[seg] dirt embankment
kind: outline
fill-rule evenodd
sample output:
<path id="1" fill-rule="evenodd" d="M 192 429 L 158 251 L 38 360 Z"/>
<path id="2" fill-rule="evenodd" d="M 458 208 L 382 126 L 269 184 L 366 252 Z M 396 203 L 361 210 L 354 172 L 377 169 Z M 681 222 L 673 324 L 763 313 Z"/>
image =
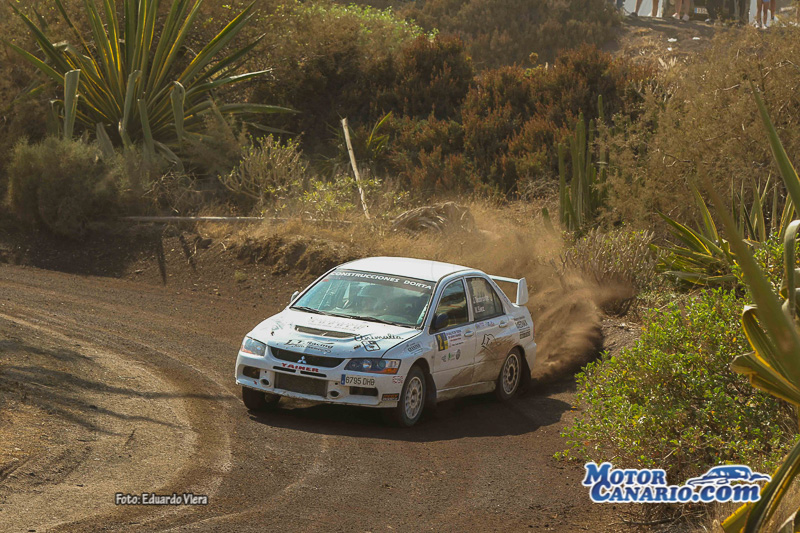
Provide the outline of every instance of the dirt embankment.
<path id="1" fill-rule="evenodd" d="M 545 383 L 567 378 L 601 351 L 603 346 L 603 310 L 613 301 L 631 297 L 631 287 L 607 285 L 602 288 L 574 272 L 565 271 L 560 257 L 564 246 L 560 237 L 543 229 L 524 214 L 505 213 L 499 217 L 497 209 L 473 204 L 469 231 L 407 233 L 375 228 L 361 223 L 331 227 L 310 226 L 297 223 L 285 225 L 184 227 L 144 226 L 98 236 L 81 244 L 56 239 L 43 233 L 31 238 L 0 240 L 0 260 L 61 271 L 123 278 L 216 296 L 272 291 L 278 286 L 292 293 L 337 264 L 361 257 L 380 255 L 417 257 L 444 261 L 479 268 L 491 274 L 527 278 L 530 294 L 529 307 L 536 326 L 538 361 L 532 372 L 538 381 Z M 514 300 L 513 287 L 508 286 L 509 296 Z"/>

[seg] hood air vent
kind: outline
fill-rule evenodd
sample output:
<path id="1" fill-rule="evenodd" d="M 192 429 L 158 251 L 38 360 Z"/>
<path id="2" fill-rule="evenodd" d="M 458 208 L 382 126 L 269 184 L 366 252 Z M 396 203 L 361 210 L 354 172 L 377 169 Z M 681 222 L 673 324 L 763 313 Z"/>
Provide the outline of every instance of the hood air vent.
<path id="1" fill-rule="evenodd" d="M 308 334 L 316 335 L 324 337 L 335 338 L 350 338 L 356 335 L 352 333 L 333 331 L 320 329 L 297 325 L 295 327 L 296 331 Z"/>

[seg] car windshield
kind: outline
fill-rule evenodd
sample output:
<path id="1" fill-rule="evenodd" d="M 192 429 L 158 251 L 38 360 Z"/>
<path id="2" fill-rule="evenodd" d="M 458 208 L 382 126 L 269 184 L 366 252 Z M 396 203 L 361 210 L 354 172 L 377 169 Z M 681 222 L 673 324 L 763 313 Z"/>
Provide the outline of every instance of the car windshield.
<path id="1" fill-rule="evenodd" d="M 292 309 L 302 310 L 338 316 L 378 321 L 408 327 L 419 327 L 422 323 L 433 292 L 433 282 L 385 274 L 347 270 L 334 270 L 320 280 L 292 305 Z"/>

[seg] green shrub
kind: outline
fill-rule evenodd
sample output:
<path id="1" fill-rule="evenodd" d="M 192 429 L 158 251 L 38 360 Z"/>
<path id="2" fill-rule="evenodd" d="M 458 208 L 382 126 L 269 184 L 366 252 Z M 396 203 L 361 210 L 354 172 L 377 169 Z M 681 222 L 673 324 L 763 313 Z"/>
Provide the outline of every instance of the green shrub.
<path id="1" fill-rule="evenodd" d="M 577 377 L 577 401 L 583 410 L 564 433 L 570 447 L 564 456 L 595 461 L 612 460 L 617 466 L 664 468 L 674 483 L 705 472 L 710 466 L 728 462 L 748 464 L 755 469 L 770 469 L 788 449 L 796 431 L 796 423 L 791 410 L 776 399 L 749 386 L 747 378 L 731 372 L 729 365 L 734 357 L 750 349 L 740 324 L 743 301 L 730 291 L 703 291 L 682 308 L 674 302 L 660 310 L 654 310 L 646 317 L 640 341 L 614 357 L 607 356 L 588 365 Z"/>
<path id="2" fill-rule="evenodd" d="M 332 129 L 341 129 L 337 121 L 346 116 L 354 126 L 371 122 L 383 115 L 374 106 L 375 96 L 395 84 L 394 60 L 404 44 L 412 41 L 423 32 L 418 27 L 395 17 L 391 12 L 353 6 L 341 6 L 324 2 L 308 3 L 290 2 L 281 6 L 273 13 L 258 20 L 262 30 L 266 35 L 255 53 L 258 68 L 272 69 L 271 75 L 255 82 L 252 99 L 259 102 L 278 102 L 299 111 L 297 115 L 280 117 L 268 125 L 276 125 L 295 134 L 303 133 L 306 149 L 317 149 L 330 138 Z"/>
<path id="3" fill-rule="evenodd" d="M 118 160 L 107 162 L 101 159 L 99 148 L 79 141 L 64 140 L 50 137 L 38 144 L 30 144 L 24 140 L 15 146 L 8 169 L 9 180 L 8 193 L 9 205 L 20 219 L 27 222 L 44 226 L 54 233 L 65 236 L 78 237 L 84 235 L 93 221 L 114 215 L 119 215 L 122 208 L 122 198 L 129 194 L 133 185 L 128 180 L 126 172 Z"/>
<path id="4" fill-rule="evenodd" d="M 296 197 L 305 188 L 307 163 L 303 159 L 302 153 L 297 142 L 290 140 L 283 144 L 270 135 L 254 142 L 246 149 L 241 161 L 233 171 L 219 177 L 222 184 L 232 193 L 237 204 L 246 212 L 255 209 L 261 212 L 275 203 L 285 203 L 287 199 Z"/>

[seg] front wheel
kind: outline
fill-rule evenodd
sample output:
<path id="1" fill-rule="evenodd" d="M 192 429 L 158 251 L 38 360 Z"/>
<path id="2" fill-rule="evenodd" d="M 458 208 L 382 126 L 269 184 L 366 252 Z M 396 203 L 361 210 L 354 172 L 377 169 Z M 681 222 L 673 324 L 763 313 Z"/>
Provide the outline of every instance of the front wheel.
<path id="1" fill-rule="evenodd" d="M 273 394 L 269 394 L 253 389 L 245 387 L 242 387 L 242 396 L 243 402 L 247 409 L 253 411 L 260 411 L 264 410 L 268 407 L 276 405 L 280 401 L 280 396 Z"/>
<path id="2" fill-rule="evenodd" d="M 495 393 L 498 399 L 502 401 L 507 401 L 516 395 L 519 390 L 522 379 L 522 373 L 525 367 L 522 362 L 519 352 L 515 349 L 508 354 L 502 368 L 496 384 Z"/>
<path id="3" fill-rule="evenodd" d="M 424 373 L 418 366 L 414 366 L 409 372 L 406 378 L 397 406 L 391 410 L 393 422 L 397 425 L 404 427 L 411 427 L 420 419 L 424 408 L 426 397 L 426 382 Z"/>

